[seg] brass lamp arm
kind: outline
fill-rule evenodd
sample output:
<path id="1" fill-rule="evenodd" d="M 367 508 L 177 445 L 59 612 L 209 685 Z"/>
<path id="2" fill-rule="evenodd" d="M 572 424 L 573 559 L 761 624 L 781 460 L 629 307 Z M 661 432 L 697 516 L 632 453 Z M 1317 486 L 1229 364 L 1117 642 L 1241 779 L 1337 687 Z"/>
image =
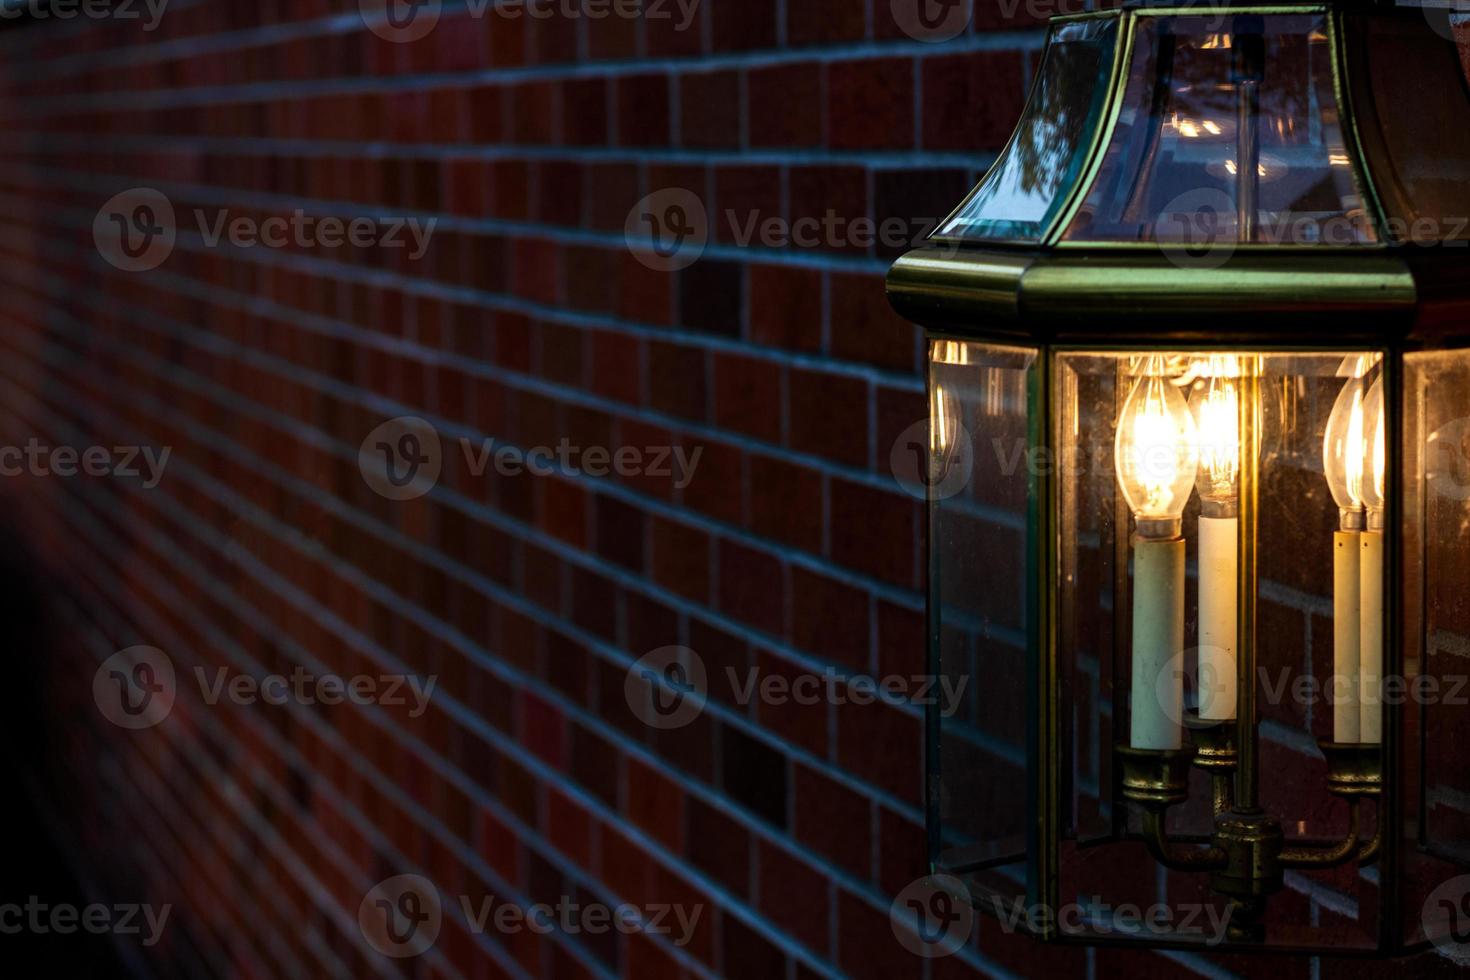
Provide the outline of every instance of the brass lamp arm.
<path id="1" fill-rule="evenodd" d="M 1172 870 L 1187 871 L 1214 870 L 1224 867 L 1227 859 L 1225 852 L 1214 846 L 1197 849 L 1182 847 L 1169 841 L 1164 830 L 1166 810 L 1150 807 L 1142 810 L 1142 836 L 1151 855 L 1162 865 Z"/>
<path id="2" fill-rule="evenodd" d="M 1284 868 L 1313 868 L 1334 867 L 1348 862 L 1357 856 L 1360 828 L 1358 800 L 1349 799 L 1349 825 L 1346 837 L 1328 849 L 1315 849 L 1303 847 L 1288 847 L 1281 850 L 1278 863 Z"/>

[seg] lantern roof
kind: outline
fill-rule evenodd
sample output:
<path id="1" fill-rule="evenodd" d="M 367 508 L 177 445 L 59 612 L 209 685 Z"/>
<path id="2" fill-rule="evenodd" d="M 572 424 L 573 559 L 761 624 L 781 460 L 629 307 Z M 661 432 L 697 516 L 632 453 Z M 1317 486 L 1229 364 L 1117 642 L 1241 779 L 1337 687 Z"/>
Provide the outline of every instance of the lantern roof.
<path id="1" fill-rule="evenodd" d="M 1207 6 L 1186 3 L 1133 3 L 1116 10 L 1055 18 L 1020 123 L 990 171 L 922 247 L 899 258 L 888 278 L 894 308 L 927 327 L 960 333 L 1081 341 L 1124 330 L 1196 343 L 1292 340 L 1332 327 L 1324 342 L 1416 340 L 1428 345 L 1470 343 L 1470 84 L 1444 12 L 1345 0 L 1260 6 L 1214 0 Z"/>

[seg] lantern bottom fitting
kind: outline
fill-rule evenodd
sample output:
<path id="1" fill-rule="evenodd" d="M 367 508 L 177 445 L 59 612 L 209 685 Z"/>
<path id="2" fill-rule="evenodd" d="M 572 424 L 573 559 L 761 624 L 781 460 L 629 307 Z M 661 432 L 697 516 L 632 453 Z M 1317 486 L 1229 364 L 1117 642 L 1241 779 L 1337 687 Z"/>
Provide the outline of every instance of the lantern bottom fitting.
<path id="1" fill-rule="evenodd" d="M 1211 874 L 1211 889 L 1231 900 L 1229 931 L 1231 939 L 1259 941 L 1264 933 L 1263 917 L 1269 896 L 1280 890 L 1283 883 L 1283 873 L 1279 858 L 1284 846 L 1284 836 L 1280 823 L 1262 811 L 1229 811 L 1217 817 L 1211 844 L 1225 855 L 1225 866 Z"/>

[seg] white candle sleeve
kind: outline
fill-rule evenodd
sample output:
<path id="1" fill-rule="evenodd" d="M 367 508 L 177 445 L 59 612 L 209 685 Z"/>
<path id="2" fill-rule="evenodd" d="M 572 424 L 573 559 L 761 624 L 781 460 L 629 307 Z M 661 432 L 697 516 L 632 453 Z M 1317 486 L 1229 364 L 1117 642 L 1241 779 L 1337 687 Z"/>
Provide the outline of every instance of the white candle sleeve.
<path id="1" fill-rule="evenodd" d="M 1355 743 L 1360 741 L 1360 707 L 1359 688 L 1361 668 L 1360 573 L 1361 533 L 1352 531 L 1337 531 L 1334 536 L 1334 666 L 1331 689 L 1333 705 L 1333 739 L 1340 743 Z"/>
<path id="2" fill-rule="evenodd" d="M 1237 710 L 1236 641 L 1238 597 L 1238 519 L 1201 517 L 1199 523 L 1199 639 L 1197 685 L 1199 703 L 1198 712 L 1202 720 L 1223 721 L 1235 719 Z"/>
<path id="3" fill-rule="evenodd" d="M 1360 741 L 1364 743 L 1380 743 L 1382 735 L 1382 716 L 1380 692 L 1383 649 L 1383 534 L 1375 531 L 1361 533 L 1360 596 L 1361 615 L 1360 620 L 1361 664 L 1360 701 Z"/>
<path id="4" fill-rule="evenodd" d="M 1184 616 L 1185 545 L 1183 539 L 1165 540 L 1134 539 L 1133 634 L 1130 715 L 1130 743 L 1133 748 L 1161 750 L 1181 748 L 1182 694 L 1182 660 Z"/>

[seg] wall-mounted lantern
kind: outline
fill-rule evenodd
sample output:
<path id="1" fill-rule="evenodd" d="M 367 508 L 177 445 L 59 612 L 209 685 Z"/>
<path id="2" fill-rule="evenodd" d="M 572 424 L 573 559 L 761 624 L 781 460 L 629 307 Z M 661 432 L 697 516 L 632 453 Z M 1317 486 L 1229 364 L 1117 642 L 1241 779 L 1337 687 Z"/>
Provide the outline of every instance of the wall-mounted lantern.
<path id="1" fill-rule="evenodd" d="M 888 277 L 892 305 L 928 331 L 930 408 L 929 647 L 934 672 L 974 677 L 969 702 L 928 718 L 929 858 L 983 910 L 1044 907 L 1053 913 L 1021 920 L 1046 940 L 1386 954 L 1470 933 L 1470 900 L 1434 898 L 1470 868 L 1470 687 L 1448 698 L 1470 667 L 1470 167 L 1470 89 L 1455 46 L 1423 11 L 1363 2 L 1188 6 L 1151 4 L 1054 20 L 1021 124 L 993 168 L 925 246 L 900 258 Z M 1166 909 L 1145 927 L 1120 928 L 1108 909 Z"/>

